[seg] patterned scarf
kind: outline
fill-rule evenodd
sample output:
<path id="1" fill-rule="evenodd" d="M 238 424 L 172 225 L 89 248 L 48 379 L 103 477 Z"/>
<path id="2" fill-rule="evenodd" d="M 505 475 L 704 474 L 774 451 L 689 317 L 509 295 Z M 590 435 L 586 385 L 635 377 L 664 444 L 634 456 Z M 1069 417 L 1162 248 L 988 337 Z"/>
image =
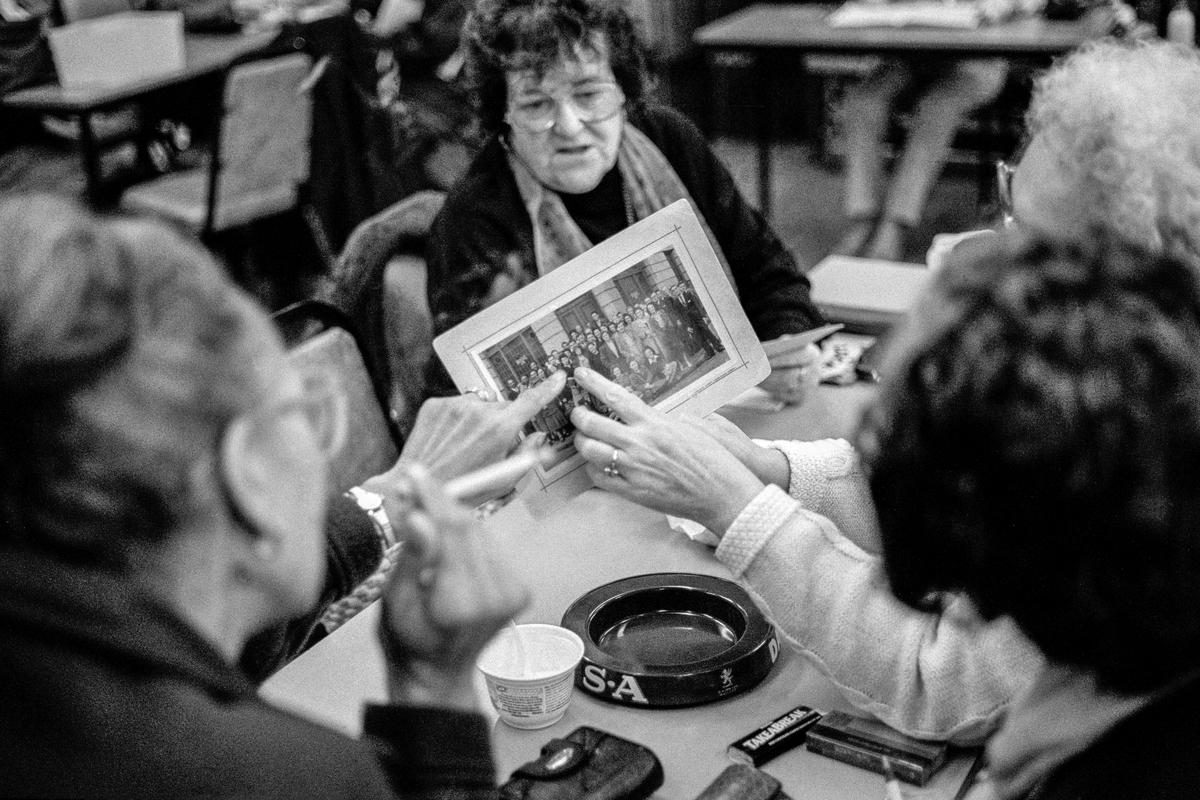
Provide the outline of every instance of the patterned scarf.
<path id="1" fill-rule="evenodd" d="M 736 284 L 722 249 L 679 176 L 660 150 L 646 135 L 631 124 L 626 122 L 618 152 L 617 163 L 622 179 L 627 216 L 636 222 L 680 199 L 687 199 L 691 204 L 732 286 Z M 538 181 L 524 163 L 507 147 L 508 161 L 533 225 L 535 258 L 539 276 L 544 275 L 593 246 L 570 215 L 558 194 Z"/>

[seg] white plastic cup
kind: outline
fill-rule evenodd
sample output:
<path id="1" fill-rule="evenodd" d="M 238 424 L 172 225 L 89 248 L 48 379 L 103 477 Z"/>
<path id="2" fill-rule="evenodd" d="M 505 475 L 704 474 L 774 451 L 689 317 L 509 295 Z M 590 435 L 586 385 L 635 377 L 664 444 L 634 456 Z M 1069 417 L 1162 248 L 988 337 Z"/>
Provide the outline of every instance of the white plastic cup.
<path id="1" fill-rule="evenodd" d="M 554 724 L 565 714 L 573 691 L 575 670 L 585 652 L 583 642 L 576 634 L 562 627 L 546 624 L 523 624 L 502 629 L 485 648 L 477 660 L 477 667 L 483 673 L 491 702 L 505 723 L 518 729 L 538 729 Z"/>

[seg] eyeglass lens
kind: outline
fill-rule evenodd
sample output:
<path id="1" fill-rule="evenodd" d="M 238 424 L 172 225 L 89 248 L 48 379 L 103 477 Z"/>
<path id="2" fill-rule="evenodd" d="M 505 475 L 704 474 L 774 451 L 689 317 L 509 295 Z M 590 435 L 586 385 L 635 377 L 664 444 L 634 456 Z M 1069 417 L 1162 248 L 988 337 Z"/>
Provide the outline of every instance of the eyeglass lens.
<path id="1" fill-rule="evenodd" d="M 519 99 L 511 103 L 508 115 L 510 122 L 535 132 L 547 130 L 553 127 L 560 103 L 568 103 L 578 118 L 585 122 L 598 122 L 613 116 L 624 103 L 625 98 L 618 85 L 611 83 L 595 83 L 578 86 L 568 95 L 558 97 L 542 94 Z"/>

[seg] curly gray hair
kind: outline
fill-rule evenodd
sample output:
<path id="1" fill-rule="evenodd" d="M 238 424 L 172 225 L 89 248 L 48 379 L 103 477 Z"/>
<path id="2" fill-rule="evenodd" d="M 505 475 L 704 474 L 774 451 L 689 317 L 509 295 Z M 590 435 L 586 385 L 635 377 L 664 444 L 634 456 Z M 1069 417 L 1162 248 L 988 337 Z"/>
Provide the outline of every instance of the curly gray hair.
<path id="1" fill-rule="evenodd" d="M 1079 205 L 1091 225 L 1098 225 L 1151 250 L 1200 264 L 1200 92 L 1200 57 L 1195 50 L 1158 41 L 1124 42 L 1106 40 L 1092 43 L 1060 61 L 1037 81 L 1028 115 L 1030 139 L 1037 138 L 1052 153 L 1078 193 Z"/>

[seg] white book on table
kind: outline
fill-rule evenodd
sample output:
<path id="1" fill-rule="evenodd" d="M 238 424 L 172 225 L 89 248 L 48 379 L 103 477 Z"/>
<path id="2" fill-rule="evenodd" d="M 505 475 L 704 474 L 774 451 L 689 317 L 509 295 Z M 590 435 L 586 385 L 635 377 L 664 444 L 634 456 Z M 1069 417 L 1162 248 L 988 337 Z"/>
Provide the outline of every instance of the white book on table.
<path id="1" fill-rule="evenodd" d="M 807 274 L 812 285 L 811 298 L 828 320 L 845 323 L 854 328 L 879 332 L 901 319 L 913 305 L 933 272 L 923 265 L 841 256 L 827 256 Z"/>
<path id="2" fill-rule="evenodd" d="M 826 22 L 832 27 L 925 27 L 971 29 L 978 27 L 982 20 L 980 9 L 972 2 L 949 2 L 920 0 L 913 2 L 880 3 L 866 2 L 847 2 L 829 16 Z"/>

